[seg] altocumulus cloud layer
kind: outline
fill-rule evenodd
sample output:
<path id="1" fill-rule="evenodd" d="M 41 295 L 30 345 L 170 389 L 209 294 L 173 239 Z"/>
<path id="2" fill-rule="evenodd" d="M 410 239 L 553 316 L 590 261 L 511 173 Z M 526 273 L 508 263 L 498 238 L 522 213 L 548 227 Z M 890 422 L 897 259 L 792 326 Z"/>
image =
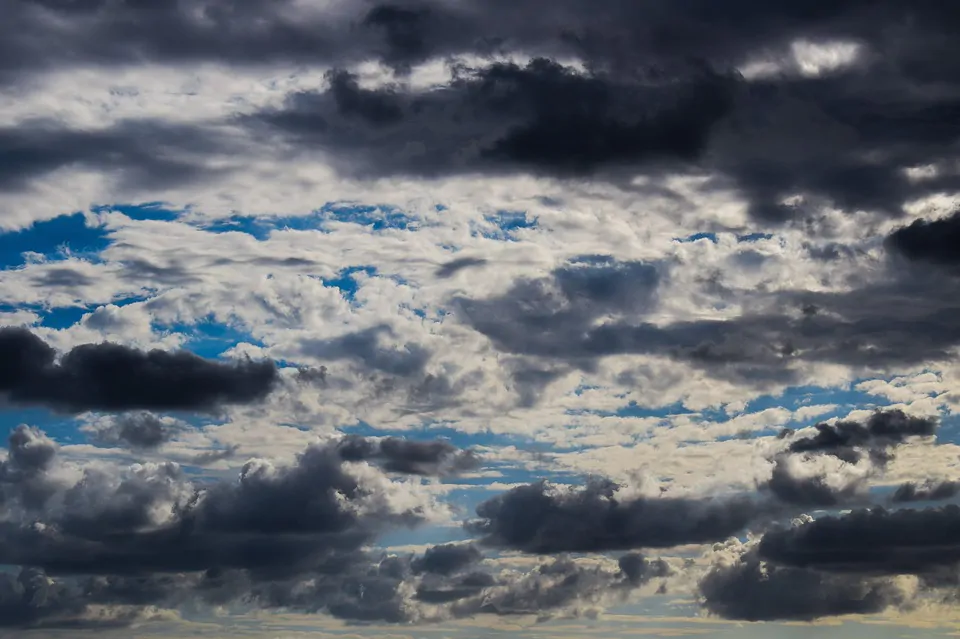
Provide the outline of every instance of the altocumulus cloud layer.
<path id="1" fill-rule="evenodd" d="M 72 632 L 178 628 L 216 612 L 226 625 L 250 612 L 308 615 L 311 623 L 418 625 L 426 633 L 516 617 L 545 622 L 644 605 L 743 621 L 800 621 L 956 607 L 960 568 L 957 419 L 960 333 L 960 167 L 960 10 L 941 0 L 756 1 L 431 0 L 299 2 L 288 0 L 10 0 L 0 25 L 0 428 L 7 440 L 0 462 L 0 609 L 0 628 Z"/>

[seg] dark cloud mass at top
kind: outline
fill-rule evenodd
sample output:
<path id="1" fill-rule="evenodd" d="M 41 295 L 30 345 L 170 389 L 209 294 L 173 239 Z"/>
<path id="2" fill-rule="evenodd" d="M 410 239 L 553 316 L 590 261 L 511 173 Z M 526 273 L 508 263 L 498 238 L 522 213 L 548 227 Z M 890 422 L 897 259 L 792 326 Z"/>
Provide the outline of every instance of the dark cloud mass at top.
<path id="1" fill-rule="evenodd" d="M 211 410 L 222 404 L 255 402 L 264 399 L 279 381 L 278 370 L 272 362 L 241 361 L 232 363 L 205 360 L 189 352 L 143 351 L 112 343 L 86 344 L 75 347 L 58 358 L 56 351 L 27 329 L 1 328 L 0 333 L 0 397 L 14 404 L 38 405 L 65 412 L 141 410 Z"/>
<path id="2" fill-rule="evenodd" d="M 526 171 L 551 176 L 587 176 L 623 183 L 636 172 L 671 170 L 712 176 L 746 195 L 756 221 L 778 223 L 804 213 L 783 199 L 798 195 L 847 210 L 899 215 L 906 201 L 960 186 L 960 176 L 946 169 L 927 180 L 908 180 L 903 169 L 924 165 L 951 165 L 958 157 L 958 112 L 955 32 L 960 20 L 952 5 L 938 0 L 767 4 L 753 0 L 737 0 L 721 11 L 705 0 L 607 3 L 601 12 L 588 0 L 464 2 L 332 3 L 325 11 L 309 12 L 289 1 L 201 0 L 150 3 L 116 2 L 67 3 L 14 0 L 0 29 L 0 81 L 17 82 L 32 74 L 92 65 L 121 67 L 132 60 L 175 65 L 217 62 L 241 66 L 310 62 L 335 68 L 324 89 L 289 96 L 286 105 L 241 118 L 247 127 L 272 131 L 297 148 L 322 152 L 344 173 L 370 177 L 397 175 L 428 176 Z M 12 187 L 34 174 L 72 163 L 90 164 L 144 184 L 187 182 L 202 174 L 205 153 L 231 152 L 229 145 L 208 130 L 158 136 L 155 125 L 133 123 L 99 133 L 51 130 L 47 123 L 24 126 L 0 136 L 0 182 Z M 461 64 L 452 81 L 426 92 L 402 82 L 411 65 L 452 56 L 488 56 L 505 52 L 534 58 L 530 63 L 498 62 L 472 69 Z M 807 74 L 792 56 L 795 43 L 859 43 L 856 57 L 845 69 Z M 400 72 L 393 88 L 364 88 L 344 68 L 374 58 Z M 784 72 L 763 78 L 742 77 L 735 69 L 773 60 Z M 144 152 L 162 142 L 169 147 L 164 155 Z M 565 65 L 567 60 L 581 60 L 583 71 Z"/>

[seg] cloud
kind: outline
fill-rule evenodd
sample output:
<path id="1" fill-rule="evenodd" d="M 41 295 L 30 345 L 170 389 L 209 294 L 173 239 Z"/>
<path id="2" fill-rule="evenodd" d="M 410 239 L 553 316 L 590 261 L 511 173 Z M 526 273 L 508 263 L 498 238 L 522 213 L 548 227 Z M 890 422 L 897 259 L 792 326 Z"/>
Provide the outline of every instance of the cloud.
<path id="1" fill-rule="evenodd" d="M 812 436 L 793 439 L 787 448 L 790 453 L 821 453 L 831 455 L 850 463 L 857 463 L 862 457 L 861 449 L 866 449 L 873 460 L 884 464 L 888 459 L 889 449 L 898 445 L 913 437 L 929 437 L 935 434 L 938 424 L 937 419 L 908 416 L 900 409 L 884 411 L 877 411 L 863 423 L 851 421 L 839 421 L 833 424 L 822 423 L 815 426 L 817 434 Z"/>
<path id="2" fill-rule="evenodd" d="M 886 243 L 889 248 L 913 262 L 925 262 L 942 266 L 953 266 L 960 262 L 960 253 L 956 250 L 960 240 L 960 210 L 948 216 L 934 220 L 918 219 L 906 226 L 898 228 L 888 236 Z"/>
<path id="3" fill-rule="evenodd" d="M 362 176 L 408 175 L 431 176 L 478 172 L 498 174 L 510 169 L 550 175 L 584 175 L 615 167 L 694 160 L 705 150 L 711 129 L 730 107 L 733 81 L 705 69 L 690 69 L 676 77 L 649 77 L 638 81 L 599 72 L 584 73 L 544 58 L 537 58 L 525 65 L 502 61 L 478 68 L 457 67 L 455 79 L 445 86 L 421 92 L 403 92 L 396 88 L 362 89 L 356 77 L 342 70 L 328 75 L 328 91 L 290 96 L 284 108 L 265 111 L 255 119 L 283 134 L 286 141 L 300 148 L 312 148 L 337 158 L 339 170 Z"/>
<path id="4" fill-rule="evenodd" d="M 352 620 L 406 621 L 418 614 L 409 609 L 404 582 L 414 583 L 416 574 L 460 580 L 462 588 L 479 581 L 459 575 L 481 558 L 471 546 L 443 546 L 430 549 L 420 558 L 378 558 L 364 548 L 381 532 L 423 524 L 440 511 L 430 495 L 410 484 L 391 481 L 374 468 L 347 468 L 334 444 L 313 444 L 288 465 L 275 465 L 265 460 L 251 460 L 242 467 L 238 480 L 194 481 L 174 463 L 140 463 L 126 468 L 91 464 L 75 467 L 58 456 L 57 446 L 37 430 L 23 425 L 11 434 L 8 459 L 0 464 L 0 487 L 7 516 L 0 526 L 0 562 L 24 568 L 21 574 L 49 585 L 50 596 L 37 601 L 9 574 L 6 590 L 0 592 L 0 623 L 19 627 L 54 623 L 65 615 L 85 615 L 92 606 L 180 606 L 190 602 L 253 601 L 262 606 L 328 613 Z"/>
<path id="5" fill-rule="evenodd" d="M 960 546 L 956 532 L 960 523 L 960 507 L 951 505 L 941 508 L 888 511 L 878 507 L 871 510 L 858 510 L 844 515 L 823 517 L 792 528 L 765 533 L 758 547 L 758 556 L 764 560 L 788 566 L 841 573 L 882 574 L 921 574 L 960 562 Z"/>
<path id="6" fill-rule="evenodd" d="M 471 544 L 446 544 L 432 547 L 425 551 L 423 556 L 413 562 L 412 569 L 416 572 L 424 572 L 433 574 L 448 575 L 460 572 L 478 562 L 482 557 L 480 551 Z"/>
<path id="7" fill-rule="evenodd" d="M 481 462 L 473 451 L 461 451 L 448 442 L 441 440 L 427 442 L 391 437 L 376 439 L 353 435 L 349 435 L 338 441 L 337 448 L 340 457 L 347 461 L 369 461 L 380 464 L 387 472 L 430 476 L 454 474 L 478 468 Z"/>
<path id="8" fill-rule="evenodd" d="M 104 443 L 117 443 L 130 447 L 135 450 L 146 450 L 155 449 L 172 440 L 186 426 L 181 422 L 172 418 L 166 418 L 145 412 L 138 412 L 119 415 L 110 417 L 95 424 L 90 429 L 97 440 Z"/>
<path id="9" fill-rule="evenodd" d="M 827 507 L 867 501 L 868 481 L 883 470 L 894 458 L 895 448 L 914 438 L 924 438 L 934 436 L 939 425 L 936 418 L 910 416 L 898 409 L 876 411 L 863 422 L 849 420 L 814 424 L 815 434 L 797 436 L 793 430 L 781 431 L 780 438 L 790 441 L 785 449 L 774 456 L 771 478 L 759 485 L 760 490 L 768 492 L 781 502 L 803 507 Z M 833 457 L 841 463 L 841 468 L 830 472 L 822 468 L 806 469 L 800 460 L 812 461 L 821 456 Z M 853 468 L 867 457 L 868 461 L 861 472 Z"/>
<path id="10" fill-rule="evenodd" d="M 885 371 L 898 367 L 948 361 L 960 339 L 960 332 L 950 319 L 954 313 L 952 291 L 960 291 L 954 279 L 909 272 L 898 272 L 891 267 L 886 278 L 846 290 L 799 290 L 785 287 L 773 292 L 742 292 L 744 311 L 734 316 L 654 321 L 650 314 L 657 278 L 631 280 L 617 293 L 616 304 L 604 301 L 598 288 L 594 304 L 581 306 L 576 300 L 563 307 L 564 294 L 554 292 L 561 284 L 561 276 L 519 282 L 502 295 L 483 299 L 457 298 L 457 317 L 490 339 L 498 351 L 575 365 L 590 371 L 601 359 L 627 355 L 666 358 L 694 367 L 716 379 L 759 388 L 800 382 L 806 364 L 831 364 L 872 371 Z M 617 264 L 597 268 L 597 278 L 615 278 Z M 588 274 L 592 267 L 581 267 Z"/>
<path id="11" fill-rule="evenodd" d="M 272 362 L 241 361 L 233 363 L 209 361 L 188 352 L 142 351 L 111 343 L 85 344 L 74 348 L 58 358 L 53 348 L 25 329 L 3 328 L 0 332 L 0 395 L 14 404 L 39 405 L 66 412 L 137 410 L 211 410 L 222 404 L 256 402 L 266 397 L 279 380 L 277 368 Z"/>
<path id="12" fill-rule="evenodd" d="M 828 507 L 848 503 L 858 497 L 864 497 L 867 488 L 864 475 L 837 482 L 831 482 L 829 477 L 823 473 L 804 474 L 793 459 L 786 455 L 775 456 L 771 478 L 759 485 L 760 491 L 767 491 L 782 503 L 800 507 Z"/>
<path id="13" fill-rule="evenodd" d="M 950 499 L 960 493 L 960 482 L 947 480 L 938 482 L 928 481 L 921 484 L 910 482 L 902 484 L 898 487 L 891 498 L 891 502 L 898 503 L 924 501 L 934 501 Z"/>
<path id="14" fill-rule="evenodd" d="M 890 582 L 883 580 L 863 580 L 859 576 L 822 574 L 808 569 L 765 565 L 757 558 L 756 553 L 748 551 L 733 563 L 714 565 L 699 583 L 702 606 L 711 613 L 724 618 L 749 621 L 768 621 L 787 620 L 812 621 L 823 617 L 859 614 L 875 614 L 905 603 L 908 598 L 907 594 Z"/>
<path id="15" fill-rule="evenodd" d="M 607 480 L 596 479 L 579 488 L 562 487 L 544 482 L 516 487 L 477 506 L 478 519 L 468 523 L 468 530 L 480 535 L 483 544 L 541 554 L 569 552 L 596 552 L 642 548 L 667 548 L 681 545 L 721 541 L 742 531 L 769 511 L 769 507 L 760 500 L 745 496 L 705 498 L 669 497 L 620 497 L 617 493 L 619 486 Z"/>
<path id="16" fill-rule="evenodd" d="M 485 589 L 481 595 L 465 601 L 459 601 L 452 606 L 452 614 L 457 617 L 470 616 L 482 613 L 500 616 L 535 615 L 540 622 L 556 616 L 595 616 L 608 603 L 624 601 L 629 592 L 664 572 L 660 562 L 649 562 L 643 558 L 622 560 L 619 570 L 610 570 L 601 565 L 584 565 L 565 557 L 558 557 L 525 574 L 510 578 L 495 586 Z"/>

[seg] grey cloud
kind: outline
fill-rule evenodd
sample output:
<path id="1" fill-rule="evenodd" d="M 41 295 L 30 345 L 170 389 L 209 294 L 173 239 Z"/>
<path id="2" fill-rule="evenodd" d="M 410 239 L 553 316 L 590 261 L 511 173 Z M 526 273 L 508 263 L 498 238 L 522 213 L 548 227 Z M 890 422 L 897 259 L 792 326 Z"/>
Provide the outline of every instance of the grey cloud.
<path id="1" fill-rule="evenodd" d="M 862 423 L 848 420 L 814 425 L 817 434 L 797 437 L 795 431 L 783 430 L 779 438 L 791 440 L 784 450 L 773 457 L 773 471 L 770 479 L 760 484 L 759 489 L 768 492 L 781 502 L 803 507 L 829 507 L 865 501 L 870 476 L 883 469 L 893 458 L 896 447 L 912 438 L 934 436 L 938 426 L 938 419 L 909 416 L 900 409 L 878 410 Z M 850 464 L 857 464 L 867 457 L 871 466 L 869 473 L 848 479 L 845 483 L 829 482 L 823 474 L 802 474 L 797 466 L 798 460 L 827 454 Z M 915 492 L 910 493 L 907 486 L 902 487 L 904 497 L 918 494 L 915 486 L 910 485 Z"/>
<path id="2" fill-rule="evenodd" d="M 210 410 L 227 403 L 250 403 L 265 399 L 279 379 L 277 367 L 270 361 L 256 362 L 248 360 L 231 363 L 206 360 L 186 351 L 168 352 L 159 350 L 143 351 L 112 343 L 86 344 L 75 347 L 58 358 L 55 350 L 26 329 L 0 327 L 0 395 L 14 404 L 39 405 L 66 412 L 137 410 Z"/>
<path id="3" fill-rule="evenodd" d="M 481 266 L 487 263 L 487 259 L 475 257 L 461 257 L 442 264 L 435 271 L 436 276 L 442 278 L 448 278 L 465 269 Z"/>
<path id="4" fill-rule="evenodd" d="M 330 87 L 326 92 L 292 95 L 283 109 L 264 112 L 252 120 L 280 132 L 293 144 L 324 151 L 340 160 L 339 169 L 364 175 L 405 174 L 432 176 L 453 173 L 497 173 L 512 169 L 559 175 L 584 175 L 625 165 L 674 163 L 693 160 L 705 149 L 711 129 L 729 108 L 732 81 L 702 68 L 689 69 L 677 77 L 648 77 L 640 81 L 597 72 L 585 76 L 542 57 L 524 66 L 503 62 L 479 69 L 458 68 L 457 78 L 445 87 L 419 93 L 401 92 L 393 88 L 363 89 L 351 75 L 340 71 L 329 76 Z"/>
<path id="5" fill-rule="evenodd" d="M 958 158 L 956 115 L 956 12 L 936 0 L 766 4 L 752 0 L 736 0 L 721 16 L 707 1 L 616 3 L 600 16 L 586 0 L 546 0 L 382 3 L 371 6 L 337 5 L 329 11 L 306 13 L 289 0 L 266 4 L 243 0 L 193 1 L 154 4 L 93 2 L 63 3 L 20 0 L 11 6 L 0 34 L 0 81 L 15 82 L 43 71 L 144 62 L 187 65 L 208 61 L 239 65 L 306 62 L 345 69 L 362 60 L 379 59 L 402 71 L 421 61 L 464 55 L 523 54 L 536 60 L 527 66 L 499 62 L 481 70 L 459 68 L 459 75 L 446 86 L 431 92 L 412 90 L 401 81 L 391 89 L 365 90 L 342 72 L 333 74 L 329 91 L 293 96 L 285 107 L 252 118 L 287 134 L 292 144 L 326 150 L 343 172 L 369 176 L 521 171 L 554 175 L 588 175 L 626 183 L 627 171 L 657 173 L 666 166 L 693 174 L 712 173 L 715 186 L 733 186 L 750 200 L 752 215 L 765 224 L 808 215 L 803 207 L 783 205 L 784 198 L 800 193 L 811 202 L 898 216 L 908 200 L 957 188 L 960 177 L 947 171 L 926 180 L 908 180 L 903 169 L 922 164 L 952 165 Z M 158 135 L 156 123 L 127 123 L 114 132 L 51 132 L 37 126 L 26 140 L 24 131 L 7 131 L 6 176 L 12 185 L 61 165 L 88 164 L 118 172 L 122 179 L 152 185 L 201 178 L 203 164 L 182 157 L 206 152 L 214 135 L 173 130 Z M 791 61 L 791 46 L 800 40 L 819 43 L 837 40 L 860 43 L 864 52 L 851 68 L 804 78 Z M 746 80 L 725 71 L 754 60 L 776 58 L 789 67 L 779 77 Z M 575 75 L 553 60 L 579 58 L 587 71 Z"/>
<path id="6" fill-rule="evenodd" d="M 879 508 L 855 511 L 846 515 L 825 517 L 790 528 L 766 533 L 758 547 L 758 554 L 761 559 L 793 567 L 843 573 L 876 574 L 920 574 L 935 571 L 945 565 L 960 563 L 960 507 L 951 505 L 941 508 L 889 511 Z"/>
<path id="7" fill-rule="evenodd" d="M 936 501 L 949 499 L 960 493 L 960 482 L 946 480 L 938 482 L 928 481 L 920 484 L 909 482 L 899 485 L 890 500 L 895 503 L 900 503 L 922 501 Z"/>
<path id="8" fill-rule="evenodd" d="M 202 128 L 189 125 L 174 125 L 158 121 L 125 121 L 99 131 L 73 130 L 53 122 L 35 120 L 20 123 L 14 128 L 0 128 L 0 189 L 11 190 L 23 189 L 33 181 L 60 169 L 79 167 L 101 171 L 117 179 L 120 184 L 136 188 L 163 188 L 180 184 L 187 184 L 212 175 L 207 160 L 213 154 L 235 147 L 228 139 L 211 128 Z M 47 285 L 57 285 L 58 280 L 53 280 Z"/>
<path id="9" fill-rule="evenodd" d="M 499 351 L 591 369 L 599 358 L 614 355 L 643 354 L 667 357 L 690 364 L 715 377 L 761 388 L 769 384 L 798 382 L 798 367 L 807 362 L 836 363 L 870 371 L 948 360 L 960 339 L 960 329 L 953 320 L 958 310 L 954 301 L 960 293 L 960 283 L 950 276 L 897 270 L 891 265 L 890 280 L 839 293 L 791 290 L 755 295 L 753 309 L 736 318 L 678 321 L 661 325 L 646 321 L 644 306 L 610 306 L 602 324 L 594 320 L 604 301 L 597 298 L 593 311 L 562 307 L 552 289 L 557 286 L 556 277 L 518 283 L 502 295 L 486 299 L 455 299 L 458 317 L 490 339 Z"/>
<path id="10" fill-rule="evenodd" d="M 338 441 L 337 450 L 342 459 L 349 461 L 370 461 L 380 464 L 387 472 L 430 476 L 454 474 L 479 468 L 480 461 L 472 451 L 461 451 L 445 440 L 419 441 L 390 437 L 379 439 L 366 438 L 354 435 L 349 435 Z"/>
<path id="11" fill-rule="evenodd" d="M 355 360 L 369 369 L 398 377 L 409 377 L 423 374 L 432 353 L 419 345 L 409 345 L 402 347 L 390 347 L 381 345 L 381 336 L 385 334 L 389 335 L 393 332 L 389 327 L 382 325 L 334 338 L 318 340 L 306 340 L 300 345 L 304 353 L 321 359 L 333 361 L 347 359 Z"/>
<path id="12" fill-rule="evenodd" d="M 833 424 L 822 423 L 815 425 L 818 434 L 792 440 L 787 449 L 790 453 L 819 453 L 828 454 L 851 463 L 856 463 L 861 459 L 864 449 L 876 461 L 884 463 L 890 454 L 889 449 L 896 446 L 913 437 L 929 437 L 935 434 L 938 424 L 937 419 L 908 416 L 900 409 L 874 412 L 864 423 L 849 421 L 840 421 Z"/>
<path id="13" fill-rule="evenodd" d="M 468 523 L 468 529 L 480 535 L 483 544 L 543 554 L 569 552 L 593 552 L 642 548 L 664 548 L 687 544 L 717 542 L 742 531 L 773 511 L 761 500 L 743 496 L 695 499 L 691 498 L 651 497 L 617 498 L 618 485 L 606 480 L 595 479 L 580 488 L 567 491 L 543 482 L 514 488 L 477 506 L 478 519 Z"/>
<path id="14" fill-rule="evenodd" d="M 864 481 L 853 481 L 839 487 L 832 486 L 824 476 L 818 474 L 805 476 L 796 473 L 785 456 L 781 455 L 774 458 L 774 465 L 771 478 L 759 486 L 762 491 L 767 491 L 781 502 L 800 507 L 829 507 L 847 503 L 864 494 L 866 486 Z"/>
<path id="15" fill-rule="evenodd" d="M 213 450 L 204 453 L 200 453 L 188 458 L 185 462 L 189 465 L 200 466 L 210 465 L 222 461 L 229 460 L 235 458 L 240 447 L 235 445 L 229 447 L 217 450 Z"/>
<path id="16" fill-rule="evenodd" d="M 59 484 L 47 474 L 55 459 L 58 449 L 56 443 L 36 428 L 21 424 L 10 433 L 8 441 L 8 458 L 0 463 L 0 505 L 8 509 L 18 502 L 28 509 L 41 508 L 59 490 Z"/>
<path id="17" fill-rule="evenodd" d="M 607 603 L 622 601 L 630 591 L 642 585 L 666 570 L 660 561 L 650 562 L 642 558 L 635 562 L 629 554 L 630 559 L 620 561 L 620 571 L 610 571 L 599 565 L 592 566 L 579 564 L 566 557 L 558 557 L 547 563 L 540 564 L 535 570 L 518 577 L 506 578 L 495 586 L 484 589 L 481 595 L 471 599 L 459 601 L 452 606 L 452 614 L 458 617 L 488 614 L 501 616 L 534 615 L 541 621 L 557 616 L 578 616 L 594 614 Z"/>
<path id="18" fill-rule="evenodd" d="M 413 562 L 412 567 L 415 572 L 423 572 L 444 575 L 458 573 L 478 562 L 482 557 L 480 551 L 471 544 L 445 544 L 432 547 L 424 552 L 423 556 Z"/>
<path id="19" fill-rule="evenodd" d="M 949 267 L 957 265 L 960 261 L 960 211 L 955 211 L 951 215 L 933 220 L 919 219 L 894 231 L 886 240 L 888 248 L 914 262 L 924 262 Z"/>
<path id="20" fill-rule="evenodd" d="M 619 558 L 618 563 L 621 572 L 628 583 L 633 586 L 638 586 L 652 579 L 669 576 L 672 572 L 670 567 L 663 559 L 651 560 L 639 553 L 626 553 Z"/>
<path id="21" fill-rule="evenodd" d="M 155 449 L 172 440 L 179 432 L 183 430 L 185 425 L 172 418 L 165 418 L 146 412 L 138 412 L 115 416 L 96 426 L 94 430 L 94 436 L 100 441 L 106 443 L 119 443 L 130 447 L 136 450 L 146 450 Z"/>
<path id="22" fill-rule="evenodd" d="M 706 610 L 723 618 L 750 621 L 770 621 L 783 620 L 812 621 L 822 617 L 858 614 L 874 614 L 905 603 L 908 598 L 904 592 L 888 581 L 877 579 L 863 579 L 858 576 L 844 575 L 829 575 L 806 569 L 764 565 L 753 552 L 748 552 L 731 565 L 715 565 L 699 583 L 701 602 Z"/>

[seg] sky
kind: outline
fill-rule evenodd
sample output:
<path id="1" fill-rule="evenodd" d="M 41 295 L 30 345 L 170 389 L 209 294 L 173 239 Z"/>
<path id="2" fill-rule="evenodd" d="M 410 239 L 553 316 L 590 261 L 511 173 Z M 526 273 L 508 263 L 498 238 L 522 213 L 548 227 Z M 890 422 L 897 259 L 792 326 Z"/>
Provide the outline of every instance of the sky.
<path id="1" fill-rule="evenodd" d="M 591 638 L 706 636 L 727 638 L 944 637 L 960 634 L 960 74 L 960 5 L 939 0 L 125 0 L 0 0 L 0 527 L 0 636 L 35 638 Z"/>

